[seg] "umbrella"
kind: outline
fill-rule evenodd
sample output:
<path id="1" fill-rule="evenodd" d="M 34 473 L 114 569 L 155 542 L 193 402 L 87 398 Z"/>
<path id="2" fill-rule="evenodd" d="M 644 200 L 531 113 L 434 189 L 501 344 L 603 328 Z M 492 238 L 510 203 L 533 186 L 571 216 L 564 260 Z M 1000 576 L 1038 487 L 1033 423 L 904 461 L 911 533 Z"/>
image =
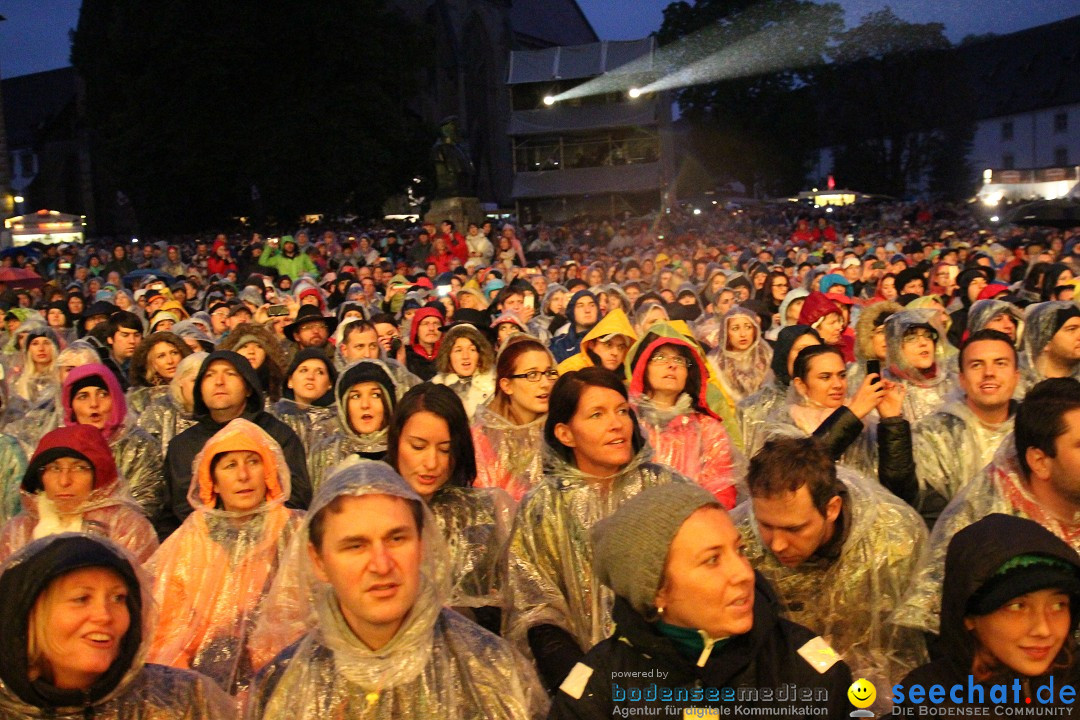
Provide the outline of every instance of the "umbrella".
<path id="1" fill-rule="evenodd" d="M 36 273 L 28 269 L 9 267 L 7 268 L 0 268 L 0 282 L 14 288 L 22 288 L 39 287 L 44 284 L 43 278 Z"/>
<path id="2" fill-rule="evenodd" d="M 14 257 L 20 253 L 28 257 L 38 257 L 41 253 L 37 250 L 28 246 L 17 246 L 0 251 L 0 258 Z"/>
<path id="3" fill-rule="evenodd" d="M 1068 199 L 1057 199 L 1036 201 L 1022 205 L 1012 210 L 1006 217 L 1006 221 L 1013 224 L 1025 226 L 1039 226 L 1066 229 L 1080 226 L 1080 202 Z"/>
<path id="4" fill-rule="evenodd" d="M 160 270 L 156 270 L 151 268 L 135 270 L 123 276 L 123 282 L 126 284 L 134 284 L 136 280 L 151 276 L 166 283 L 171 285 L 175 280 L 173 276 Z"/>

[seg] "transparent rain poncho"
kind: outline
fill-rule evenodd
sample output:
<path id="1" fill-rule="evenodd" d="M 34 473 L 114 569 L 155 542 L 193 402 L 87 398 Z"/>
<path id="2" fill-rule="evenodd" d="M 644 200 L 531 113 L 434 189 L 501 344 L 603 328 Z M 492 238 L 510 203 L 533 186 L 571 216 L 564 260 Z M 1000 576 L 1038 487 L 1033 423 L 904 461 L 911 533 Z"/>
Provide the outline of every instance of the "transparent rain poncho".
<path id="1" fill-rule="evenodd" d="M 939 517 L 930 536 L 929 547 L 900 606 L 892 618 L 896 624 L 931 633 L 938 633 L 945 558 L 949 542 L 956 532 L 991 513 L 1000 513 L 1028 518 L 1052 532 L 1076 550 L 1080 551 L 1080 525 L 1062 522 L 1035 498 L 1021 472 L 1017 459 L 1014 439 L 1011 434 L 1003 440 L 992 462 L 959 490 Z"/>
<path id="2" fill-rule="evenodd" d="M 628 351 L 626 360 L 627 372 L 630 377 L 629 393 L 641 427 L 654 453 L 655 461 L 669 466 L 707 489 L 728 509 L 735 506 L 736 499 L 735 481 L 741 474 L 741 458 L 727 434 L 725 425 L 707 404 L 707 362 L 699 347 L 676 333 L 664 335 L 664 325 L 656 325 Z M 650 359 L 654 353 L 665 346 L 677 345 L 690 352 L 695 367 L 688 369 L 686 387 L 672 407 L 662 407 L 646 394 L 645 383 Z"/>
<path id="3" fill-rule="evenodd" d="M 1023 311 L 1014 304 L 998 299 L 979 300 L 972 304 L 968 312 L 967 331 L 969 335 L 984 329 L 995 318 L 1001 315 L 1009 315 L 1017 324 L 1016 338 L 1022 338 L 1023 334 L 1024 320 Z"/>
<path id="4" fill-rule="evenodd" d="M 229 423 L 210 439 L 195 459 L 188 501 L 195 510 L 164 543 L 146 566 L 155 579 L 153 593 L 161 612 L 149 658 L 154 662 L 197 671 L 215 680 L 224 691 L 238 695 L 246 690 L 254 673 L 247 644 L 274 576 L 301 519 L 300 512 L 283 507 L 290 494 L 290 474 L 280 447 L 264 430 L 241 417 Z M 215 455 L 244 449 L 260 455 L 266 486 L 266 499 L 250 511 L 228 511 L 221 505 L 210 469 Z"/>
<path id="5" fill-rule="evenodd" d="M 453 607 L 501 607 L 505 606 L 503 555 L 509 535 L 516 505 L 506 492 L 497 488 L 468 488 L 446 485 L 432 496 L 429 507 L 439 525 L 448 546 L 451 563 L 452 593 L 449 605 Z"/>
<path id="6" fill-rule="evenodd" d="M 164 459 L 169 444 L 173 438 L 197 423 L 192 407 L 185 407 L 180 385 L 189 378 L 193 381 L 208 353 L 198 352 L 185 357 L 180 363 L 167 393 L 154 399 L 138 418 L 136 426 L 151 436 L 158 443 L 160 456 Z"/>
<path id="7" fill-rule="evenodd" d="M 904 418 L 913 423 L 929 415 L 941 407 L 956 387 L 955 377 L 949 373 L 945 355 L 946 331 L 937 323 L 937 312 L 929 309 L 917 309 L 898 312 L 890 316 L 884 323 L 887 347 L 887 366 L 883 371 L 888 379 L 902 383 L 905 388 L 902 413 Z M 934 344 L 935 362 L 932 376 L 927 376 L 912 366 L 903 353 L 904 337 L 912 328 L 920 325 L 928 325 L 936 331 L 937 339 Z"/>
<path id="8" fill-rule="evenodd" d="M 138 560 L 120 547 L 97 536 L 67 533 L 37 540 L 0 566 L 0 598 L 7 611 L 0 623 L 5 662 L 0 663 L 0 719 L 33 718 L 92 718 L 96 720 L 224 720 L 235 717 L 235 705 L 212 681 L 200 675 L 146 662 L 157 614 L 150 591 L 151 582 L 139 566 Z M 27 649 L 27 619 L 35 601 L 51 580 L 72 570 L 87 567 L 105 567 L 120 575 L 129 589 L 130 628 L 122 640 L 117 660 L 89 692 L 65 691 L 28 682 Z"/>
<path id="9" fill-rule="evenodd" d="M 444 607 L 450 597 L 450 561 L 437 524 L 425 505 L 419 592 L 416 603 L 391 641 L 377 652 L 370 649 L 348 627 L 331 586 L 317 578 L 309 551 L 309 523 L 316 514 L 341 496 L 387 495 L 423 503 L 396 473 L 385 463 L 361 460 L 343 466 L 326 479 L 315 494 L 306 520 L 292 541 L 285 567 L 271 590 L 271 607 L 257 631 L 269 645 L 287 649 L 265 666 L 254 684 L 245 716 L 250 720 L 287 717 L 291 720 L 433 718 L 542 718 L 548 701 L 530 664 L 503 640 Z"/>
<path id="10" fill-rule="evenodd" d="M 838 477 L 845 489 L 843 517 L 845 538 L 837 559 L 813 558 L 794 568 L 784 567 L 763 543 L 754 515 L 751 499 L 741 504 L 731 514 L 745 542 L 747 559 L 776 589 L 788 619 L 801 624 L 820 634 L 847 662 L 855 677 L 866 677 L 879 688 L 879 694 L 925 660 L 924 640 L 919 633 L 892 625 L 887 621 L 907 588 L 926 545 L 927 533 L 920 517 L 909 506 L 876 483 L 848 470 L 838 467 Z"/>
<path id="11" fill-rule="evenodd" d="M 592 568 L 592 549 L 589 533 L 596 522 L 611 515 L 624 501 L 650 487 L 673 482 L 693 482 L 668 467 L 652 462 L 652 451 L 646 444 L 625 467 L 612 477 L 599 478 L 584 474 L 545 445 L 545 476 L 543 482 L 524 499 L 515 518 L 508 549 L 508 591 L 511 608 L 504 616 L 503 635 L 522 651 L 531 655 L 527 638 L 529 628 L 545 624 L 557 626 L 572 635 L 583 652 L 612 634 L 611 612 L 615 594 L 600 582 Z"/>
<path id="12" fill-rule="evenodd" d="M 309 454 L 320 440 L 330 434 L 337 432 L 337 410 L 335 405 L 324 407 L 313 405 L 305 407 L 292 399 L 283 397 L 270 405 L 269 412 L 293 430 Z"/>
<path id="13" fill-rule="evenodd" d="M 1059 312 L 1072 312 L 1078 307 L 1073 301 L 1049 301 L 1031 305 L 1026 308 L 1024 319 L 1024 330 L 1020 352 L 1021 379 L 1017 389 L 1017 395 L 1022 396 L 1036 384 L 1047 378 L 1037 369 L 1037 360 L 1061 326 L 1057 321 Z M 1073 370 L 1073 377 L 1080 378 L 1080 363 Z"/>
<path id="14" fill-rule="evenodd" d="M 768 378 L 773 351 L 771 347 L 762 337 L 760 320 L 756 313 L 736 305 L 729 310 L 721 319 L 716 348 L 707 356 L 717 370 L 717 376 L 726 394 L 733 402 L 737 403 L 758 390 Z M 753 342 L 746 350 L 738 351 L 728 349 L 729 335 L 729 323 L 736 318 L 741 318 L 751 321 L 755 335 Z"/>
<path id="15" fill-rule="evenodd" d="M 109 453 L 107 445 L 95 427 L 79 425 L 73 428 L 63 428 L 46 435 L 41 442 L 49 447 L 71 447 L 91 459 L 95 472 L 94 487 L 82 503 L 69 511 L 62 512 L 46 495 L 44 490 L 28 490 L 35 479 L 29 477 L 36 458 L 32 458 L 20 489 L 22 511 L 0 528 L 0 560 L 5 559 L 36 538 L 69 530 L 107 537 L 128 550 L 141 562 L 146 562 L 158 547 L 157 536 L 152 526 L 132 498 Z"/>
<path id="16" fill-rule="evenodd" d="M 27 464 L 27 458 L 20 445 L 14 437 L 6 434 L 0 434 L 0 525 L 11 519 L 20 510 L 20 482 L 25 472 Z"/>
<path id="17" fill-rule="evenodd" d="M 1013 430 L 1014 419 L 1012 415 L 1004 422 L 995 426 L 990 426 L 978 419 L 963 400 L 953 400 L 912 427 L 913 456 L 916 461 L 919 495 L 914 506 L 929 522 L 933 522 L 948 502 L 991 461 L 1004 440 Z"/>
<path id="18" fill-rule="evenodd" d="M 323 426 L 323 436 L 313 440 L 313 444 L 307 448 L 309 454 L 308 467 L 313 489 L 317 490 L 320 483 L 332 472 L 334 467 L 353 456 L 377 459 L 385 455 L 391 413 L 399 400 L 412 386 L 405 377 L 401 375 L 385 360 L 359 360 L 345 368 L 338 377 L 334 391 L 335 403 L 330 409 L 336 413 L 336 420 Z M 349 421 L 346 395 L 354 385 L 366 382 L 376 382 L 387 395 L 382 429 L 369 433 L 360 434 L 355 431 Z"/>

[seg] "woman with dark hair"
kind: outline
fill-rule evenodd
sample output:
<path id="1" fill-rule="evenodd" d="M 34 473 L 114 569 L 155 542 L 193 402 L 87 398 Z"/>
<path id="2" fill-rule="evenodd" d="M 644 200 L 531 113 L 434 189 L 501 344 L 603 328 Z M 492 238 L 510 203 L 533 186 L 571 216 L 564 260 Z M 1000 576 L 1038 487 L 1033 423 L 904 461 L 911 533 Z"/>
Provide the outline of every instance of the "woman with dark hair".
<path id="1" fill-rule="evenodd" d="M 336 368 L 322 349 L 306 348 L 296 353 L 286 374 L 285 385 L 281 398 L 271 406 L 270 412 L 294 431 L 309 452 L 320 438 L 335 431 L 336 412 L 333 389 L 338 375 Z"/>
<path id="2" fill-rule="evenodd" d="M 651 462 L 652 452 L 642 435 L 622 381 L 612 372 L 595 366 L 561 376 L 551 391 L 550 409 L 544 427 L 545 474 L 542 483 L 526 496 L 514 521 L 508 552 L 508 587 L 512 604 L 505 627 L 505 637 L 535 658 L 541 675 L 549 688 L 556 688 L 585 651 L 610 634 L 613 595 L 599 584 L 592 567 L 591 545 L 582 539 L 590 527 L 646 488 L 671 482 L 691 482 L 667 466 Z"/>
<path id="3" fill-rule="evenodd" d="M 145 662 L 156 618 L 149 581 L 129 554 L 104 538 L 68 533 L 35 541 L 0 567 L 0 599 L 6 607 L 0 622 L 3 661 L 0 665 L 0 717 L 7 719 L 40 717 L 59 718 L 194 720 L 222 720 L 235 716 L 235 705 L 208 679 L 200 675 Z M 94 640 L 86 640 L 86 634 L 99 634 Z"/>
<path id="4" fill-rule="evenodd" d="M 262 325 L 254 323 L 243 323 L 234 327 L 216 348 L 220 350 L 232 350 L 244 356 L 258 375 L 268 407 L 281 398 L 285 375 L 288 362 L 281 343 L 270 329 Z"/>
<path id="5" fill-rule="evenodd" d="M 757 392 L 748 396 L 738 403 L 736 415 L 739 418 L 742 442 L 746 448 L 754 448 L 761 445 L 757 435 L 766 419 L 775 412 L 777 408 L 786 404 L 791 383 L 794 362 L 799 352 L 805 347 L 821 344 L 821 340 L 816 331 L 809 326 L 796 324 L 781 329 L 777 338 L 770 364 L 772 373 L 770 382 L 766 382 Z"/>
<path id="6" fill-rule="evenodd" d="M 736 498 L 733 447 L 722 421 L 707 403 L 708 372 L 705 357 L 698 348 L 669 326 L 657 324 L 628 353 L 626 365 L 630 377 L 629 393 L 657 462 L 666 464 L 705 487 L 728 509 L 734 507 Z"/>
<path id="7" fill-rule="evenodd" d="M 390 420 L 397 402 L 410 386 L 397 382 L 391 369 L 382 360 L 361 360 L 347 367 L 337 379 L 334 392 L 337 423 L 309 448 L 309 474 L 314 490 L 330 474 L 334 467 L 353 456 L 375 460 L 385 460 Z"/>
<path id="8" fill-rule="evenodd" d="M 146 336 L 136 348 L 131 361 L 127 401 L 130 411 L 138 415 L 144 412 L 150 404 L 167 393 L 169 384 L 175 375 L 180 362 L 185 357 L 191 354 L 192 350 L 183 339 L 171 332 L 155 332 Z"/>
<path id="9" fill-rule="evenodd" d="M 490 343 L 480 330 L 467 322 L 452 326 L 444 335 L 435 360 L 437 371 L 431 382 L 449 387 L 461 399 L 470 420 L 475 414 L 477 408 L 495 392 L 494 351 Z"/>
<path id="10" fill-rule="evenodd" d="M 505 605 L 500 574 L 500 564 L 514 510 L 514 501 L 500 488 L 474 488 L 476 461 L 471 434 L 464 431 L 468 418 L 459 397 L 446 386 L 424 383 L 411 388 L 396 406 L 389 430 L 387 454 L 389 463 L 428 505 L 436 519 L 451 550 L 453 593 L 450 604 L 462 608 L 472 608 L 474 618 L 493 632 L 498 632 L 501 607 Z"/>
<path id="11" fill-rule="evenodd" d="M 758 291 L 756 298 L 767 310 L 770 315 L 777 314 L 782 303 L 791 287 L 790 281 L 787 275 L 780 271 L 770 271 L 762 288 Z"/>
<path id="12" fill-rule="evenodd" d="M 940 630 L 937 659 L 910 672 L 901 683 L 905 689 L 920 683 L 923 687 L 963 685 L 965 707 L 993 705 L 992 687 L 1022 687 L 1029 698 L 1038 691 L 1040 704 L 1054 706 L 1065 705 L 1059 694 L 1051 690 L 1049 698 L 1039 688 L 1075 685 L 1077 674 L 1075 630 L 1078 622 L 1077 604 L 1080 599 L 1080 558 L 1070 546 L 1039 524 L 1026 518 L 993 513 L 955 533 L 947 548 L 942 589 Z M 961 705 L 947 694 L 943 707 Z"/>
<path id="13" fill-rule="evenodd" d="M 555 362 L 550 351 L 536 339 L 525 335 L 511 337 L 496 358 L 496 393 L 476 411 L 471 429 L 476 452 L 478 473 L 475 484 L 479 487 L 496 487 L 505 490 L 517 501 L 539 483 L 542 476 L 541 448 L 543 440 L 543 428 L 552 386 L 558 376 Z"/>

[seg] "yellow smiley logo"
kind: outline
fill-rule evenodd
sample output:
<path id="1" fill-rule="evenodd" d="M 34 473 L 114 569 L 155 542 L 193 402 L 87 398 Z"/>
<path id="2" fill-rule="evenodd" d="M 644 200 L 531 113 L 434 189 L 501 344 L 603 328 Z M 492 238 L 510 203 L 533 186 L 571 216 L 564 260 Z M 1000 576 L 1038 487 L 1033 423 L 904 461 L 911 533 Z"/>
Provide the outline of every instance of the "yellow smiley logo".
<path id="1" fill-rule="evenodd" d="M 860 709 L 869 707 L 876 700 L 876 689 L 874 685 L 864 678 L 860 678 L 853 683 L 849 688 L 847 694 L 849 700 L 853 706 Z"/>

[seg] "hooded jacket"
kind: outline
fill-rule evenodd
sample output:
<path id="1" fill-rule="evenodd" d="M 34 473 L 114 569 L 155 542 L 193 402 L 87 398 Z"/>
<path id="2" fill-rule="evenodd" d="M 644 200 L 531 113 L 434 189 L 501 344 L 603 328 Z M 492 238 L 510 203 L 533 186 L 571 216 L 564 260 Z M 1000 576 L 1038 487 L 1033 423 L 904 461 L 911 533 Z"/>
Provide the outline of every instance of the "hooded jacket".
<path id="1" fill-rule="evenodd" d="M 665 336 L 655 325 L 628 353 L 626 363 L 630 377 L 629 393 L 641 426 L 654 453 L 656 461 L 667 465 L 706 488 L 728 509 L 734 507 L 736 498 L 735 479 L 735 453 L 723 423 L 707 404 L 707 382 L 706 361 L 697 346 L 680 337 Z M 685 348 L 690 352 L 695 367 L 688 369 L 686 386 L 675 406 L 668 408 L 659 407 L 645 392 L 645 381 L 649 360 L 656 351 L 666 345 L 674 345 Z"/>
<path id="2" fill-rule="evenodd" d="M 242 417 L 263 429 L 280 445 L 291 475 L 292 489 L 287 505 L 300 509 L 306 508 L 311 496 L 311 487 L 308 475 L 305 449 L 297 436 L 287 425 L 263 410 L 262 390 L 256 375 L 246 358 L 234 352 L 221 350 L 208 354 L 195 380 L 194 411 L 197 422 L 191 427 L 174 437 L 167 450 L 165 460 L 166 481 L 164 510 L 158 529 L 169 531 L 176 528 L 193 510 L 187 499 L 187 493 L 191 483 L 193 462 L 208 440 L 227 424 L 213 420 L 202 396 L 201 388 L 203 379 L 211 363 L 219 360 L 228 362 L 238 371 L 249 391 Z"/>
<path id="3" fill-rule="evenodd" d="M 658 716 L 675 712 L 683 717 L 696 717 L 695 711 L 735 707 L 759 710 L 786 717 L 815 717 L 846 718 L 849 709 L 845 694 L 851 682 L 851 672 L 843 661 L 836 661 L 822 670 L 809 662 L 807 649 L 821 642 L 811 630 L 783 618 L 774 594 L 762 577 L 756 576 L 752 627 L 749 632 L 717 642 L 702 668 L 682 656 L 675 644 L 620 597 L 616 597 L 612 616 L 616 625 L 614 634 L 591 649 L 575 669 L 575 677 L 587 677 L 585 683 L 567 681 L 555 695 L 550 720 L 602 720 L 618 715 L 620 709 L 633 708 Z M 800 703 L 807 710 L 805 716 L 794 709 L 795 703 L 763 700 L 756 691 L 752 699 L 743 701 L 726 698 L 664 701 L 648 699 L 632 703 L 613 700 L 613 683 L 625 694 L 636 688 L 645 697 L 655 688 L 687 691 L 687 695 L 712 689 L 737 692 L 741 689 L 779 688 L 790 682 L 804 689 L 825 689 L 827 702 Z"/>
<path id="4" fill-rule="evenodd" d="M 611 478 L 598 478 L 585 474 L 545 444 L 545 473 L 543 481 L 522 500 L 511 531 L 508 553 L 508 588 L 510 608 L 505 616 L 503 635 L 524 653 L 535 654 L 533 629 L 551 626 L 572 645 L 577 660 L 588 649 L 611 634 L 613 593 L 601 584 L 592 566 L 592 547 L 587 535 L 595 523 L 613 513 L 624 502 L 647 488 L 672 482 L 692 482 L 667 466 L 652 462 L 652 450 L 646 445 L 640 448 L 628 464 Z M 547 677 L 565 673 L 570 667 L 551 667 L 551 657 L 536 656 L 536 660 Z M 561 666 L 571 658 L 565 655 L 553 664 Z"/>
<path id="5" fill-rule="evenodd" d="M 487 718 L 521 720 L 543 718 L 548 703 L 530 665 L 503 640 L 444 607 L 450 596 L 450 561 L 436 521 L 425 507 L 421 537 L 420 588 L 414 605 L 390 643 L 374 652 L 355 636 L 344 619 L 332 588 L 317 578 L 308 550 L 309 520 L 339 496 L 389 495 L 415 502 L 423 502 L 387 464 L 362 459 L 337 471 L 320 486 L 305 522 L 290 547 L 286 573 L 280 573 L 272 591 L 269 621 L 259 627 L 285 647 L 257 676 L 245 716 L 249 720 L 288 718 L 294 720 L 424 718 Z M 272 605 L 280 598 L 281 615 Z"/>
<path id="6" fill-rule="evenodd" d="M 153 596 L 162 613 L 153 638 L 150 661 L 197 671 L 215 680 L 222 689 L 233 695 L 245 691 L 254 673 L 247 643 L 272 581 L 301 518 L 299 512 L 283 507 L 290 493 L 290 474 L 278 444 L 261 428 L 239 417 L 214 435 L 195 459 L 195 469 L 187 501 L 195 509 L 154 555 L 146 569 L 155 577 Z M 218 499 L 211 468 L 217 454 L 246 450 L 260 455 L 266 491 L 265 500 L 252 510 L 242 512 L 225 510 Z"/>
<path id="7" fill-rule="evenodd" d="M 413 316 L 410 322 L 409 333 L 409 341 L 406 351 L 406 361 L 408 369 L 424 381 L 430 380 L 437 371 L 435 361 L 441 345 L 441 339 L 429 353 L 418 341 L 419 325 L 425 318 L 436 317 L 442 322 L 444 317 L 437 309 L 430 307 L 421 307 Z"/>
<path id="8" fill-rule="evenodd" d="M 868 481 L 842 469 L 837 475 L 844 489 L 841 495 L 845 505 L 835 531 L 842 533 L 842 544 L 836 557 L 813 556 L 795 568 L 785 567 L 766 546 L 754 515 L 752 499 L 744 502 L 731 513 L 746 546 L 747 560 L 775 588 L 786 617 L 820 634 L 844 658 L 856 676 L 865 677 L 877 686 L 882 697 L 893 681 L 925 660 L 925 645 L 919 633 L 889 624 L 889 616 L 908 586 L 927 541 L 927 531 L 916 511 L 873 481 Z"/>
<path id="9" fill-rule="evenodd" d="M 401 397 L 417 383 L 416 378 L 391 361 L 377 360 L 360 360 L 346 368 L 339 377 L 335 386 L 335 421 L 309 452 L 309 473 L 315 490 L 338 464 L 353 456 L 380 461 L 385 458 L 387 447 L 387 436 L 392 413 Z M 374 382 L 382 388 L 388 409 L 384 409 L 384 419 L 382 428 L 374 432 L 361 435 L 352 426 L 349 420 L 346 395 L 353 386 L 366 382 Z"/>
<path id="10" fill-rule="evenodd" d="M 1009 436 L 1002 443 L 992 462 L 980 471 L 978 475 L 961 488 L 942 512 L 930 535 L 928 551 L 923 558 L 908 590 L 892 618 L 895 623 L 936 634 L 939 630 L 943 579 L 945 575 L 945 560 L 950 541 L 960 530 L 995 512 L 1033 520 L 1074 549 L 1080 551 L 1080 525 L 1061 521 L 1032 494 L 1027 480 L 1020 470 L 1014 440 Z"/>
<path id="11" fill-rule="evenodd" d="M 572 371 L 594 366 L 595 362 L 590 354 L 590 350 L 599 339 L 612 334 L 617 334 L 626 337 L 630 345 L 637 341 L 637 336 L 626 313 L 621 309 L 617 309 L 605 315 L 581 340 L 579 353 L 569 357 L 558 364 L 559 375 Z"/>
<path id="12" fill-rule="evenodd" d="M 0 595 L 7 609 L 0 619 L 0 635 L 5 646 L 0 658 L 0 719 L 9 720 L 28 718 L 58 718 L 108 720 L 223 720 L 234 716 L 234 705 L 212 682 L 198 674 L 145 663 L 155 617 L 148 579 L 140 573 L 137 562 L 122 549 L 103 539 L 71 533 L 40 539 L 0 566 Z M 37 598 L 54 580 L 70 572 L 89 567 L 107 568 L 118 575 L 127 587 L 130 626 L 119 643 L 118 657 L 86 692 L 59 689 L 44 680 L 29 681 L 27 652 L 29 617 Z"/>
<path id="13" fill-rule="evenodd" d="M 944 352 L 946 343 L 944 330 L 935 321 L 936 312 L 928 309 L 903 310 L 889 317 L 884 324 L 888 351 L 887 366 L 883 372 L 888 379 L 900 382 L 904 385 L 903 417 L 914 423 L 936 411 L 947 399 L 956 386 L 956 378 L 947 370 Z M 927 325 L 934 328 L 938 336 L 934 344 L 934 365 L 931 369 L 932 374 L 927 375 L 912 366 L 903 354 L 904 338 L 910 329 L 920 325 Z"/>
<path id="14" fill-rule="evenodd" d="M 1022 374 L 1020 383 L 1017 390 L 1018 394 L 1025 394 L 1029 389 L 1042 380 L 1046 379 L 1037 367 L 1037 361 L 1060 327 L 1055 323 L 1058 311 L 1074 309 L 1077 305 L 1071 301 L 1049 301 L 1031 305 L 1026 308 L 1024 318 L 1024 332 L 1021 345 L 1020 364 Z M 1080 362 L 1073 369 L 1072 376 L 1080 379 Z"/>
<path id="15" fill-rule="evenodd" d="M 958 683 L 964 687 L 964 706 L 991 705 L 990 685 L 1004 685 L 1010 689 L 1018 679 L 1023 689 L 1023 696 L 1031 698 L 1039 687 L 1054 681 L 1055 689 L 1067 684 L 1076 685 L 1077 673 L 1075 657 L 1065 669 L 1057 669 L 1038 677 L 1024 676 L 1011 669 L 986 681 L 970 680 L 976 648 L 975 640 L 964 624 L 968 603 L 1004 563 L 1020 555 L 1038 555 L 1065 562 L 1080 576 L 1080 558 L 1074 550 L 1048 530 L 1029 520 L 995 512 L 955 533 L 946 552 L 941 612 L 941 633 L 936 647 L 937 659 L 912 671 L 901 681 L 905 688 L 920 682 L 925 688 L 938 683 L 947 689 Z M 968 682 L 982 687 L 983 702 L 968 703 Z M 1074 595 L 1070 619 L 1070 634 L 1074 634 L 1080 617 L 1075 607 L 1076 599 Z M 957 706 L 947 696 L 944 707 Z M 1060 698 L 1054 691 L 1050 695 L 1055 701 Z"/>
<path id="16" fill-rule="evenodd" d="M 316 442 L 328 432 L 333 432 L 336 418 L 333 390 L 338 374 L 333 362 L 327 359 L 326 353 L 322 349 L 306 348 L 296 353 L 286 374 L 286 379 L 281 398 L 270 407 L 269 412 L 291 428 L 300 439 L 305 449 L 310 453 Z M 288 383 L 302 362 L 313 359 L 325 364 L 329 382 L 329 389 L 319 398 L 306 407 L 302 407 L 295 399 L 294 389 L 288 387 Z"/>
<path id="17" fill-rule="evenodd" d="M 574 316 L 576 304 L 583 298 L 590 297 L 595 303 L 596 299 L 594 294 L 588 290 L 579 290 L 572 295 L 565 309 L 564 314 L 568 320 L 568 328 L 567 332 L 559 335 L 552 339 L 550 346 L 551 351 L 558 364 L 580 351 L 581 342 L 592 326 L 583 331 L 578 331 Z"/>
<path id="18" fill-rule="evenodd" d="M 0 533 L 0 560 L 5 559 L 34 539 L 63 532 L 83 532 L 105 536 L 128 550 L 141 562 L 145 562 L 158 547 L 157 537 L 152 526 L 126 492 L 106 441 L 95 427 L 84 425 L 75 425 L 54 430 L 44 436 L 26 468 L 21 484 L 22 512 L 6 523 Z M 45 494 L 40 476 L 41 471 L 49 462 L 62 457 L 82 457 L 94 468 L 94 483 L 90 494 L 82 504 L 70 512 L 62 512 Z"/>
<path id="19" fill-rule="evenodd" d="M 762 336 L 760 319 L 757 314 L 737 305 L 731 308 L 721 319 L 717 345 L 709 355 L 709 359 L 717 370 L 720 382 L 727 396 L 737 403 L 760 388 L 767 378 L 772 357 L 772 349 Z M 755 336 L 752 343 L 746 350 L 736 351 L 728 348 L 728 323 L 738 317 L 744 317 L 753 324 Z"/>
<path id="20" fill-rule="evenodd" d="M 959 348 L 967 328 L 970 309 L 973 303 L 969 296 L 968 290 L 970 285 L 976 278 L 983 277 L 988 283 L 994 279 L 992 269 L 979 266 L 964 269 L 957 277 L 957 297 L 962 305 L 950 314 L 951 321 L 948 333 L 948 341 L 955 347 Z"/>
<path id="21" fill-rule="evenodd" d="M 66 377 L 60 392 L 60 398 L 64 413 L 63 424 L 70 427 L 78 425 L 72 405 L 72 386 L 85 378 L 95 376 L 101 379 L 107 387 L 112 401 L 112 407 L 108 417 L 104 418 L 105 427 L 100 431 L 108 443 L 120 475 L 124 480 L 133 500 L 140 506 L 147 517 L 154 518 L 160 514 L 164 497 L 164 464 L 153 437 L 135 425 L 127 426 L 127 413 L 125 396 L 114 374 L 101 364 L 90 364 L 73 369 Z"/>
<path id="22" fill-rule="evenodd" d="M 286 275 L 296 282 L 302 275 L 307 274 L 317 278 L 319 273 L 317 268 L 309 255 L 301 250 L 291 236 L 285 236 L 281 242 L 281 248 L 267 245 L 258 260 L 260 266 L 274 268 L 281 275 Z M 283 252 L 284 246 L 289 243 L 293 243 L 296 250 L 290 257 Z"/>

